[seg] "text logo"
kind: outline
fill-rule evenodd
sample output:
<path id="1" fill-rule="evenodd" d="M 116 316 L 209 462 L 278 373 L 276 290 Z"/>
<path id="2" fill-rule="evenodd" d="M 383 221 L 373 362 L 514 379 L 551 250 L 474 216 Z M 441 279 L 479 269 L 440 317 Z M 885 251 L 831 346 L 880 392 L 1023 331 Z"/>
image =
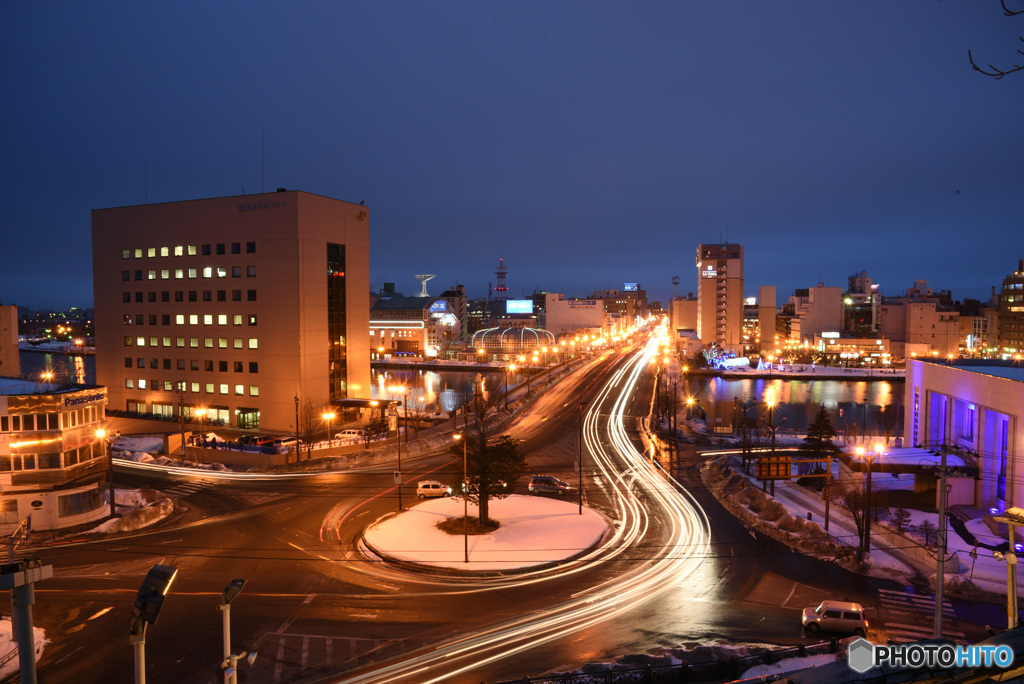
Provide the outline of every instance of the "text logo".
<path id="1" fill-rule="evenodd" d="M 893 668 L 940 668 L 944 669 L 959 668 L 996 667 L 1007 669 L 1012 666 L 1014 659 L 1013 649 L 1007 645 L 978 645 L 960 646 L 944 643 L 915 643 L 881 646 L 872 644 L 862 637 L 852 642 L 848 650 L 848 665 L 857 672 L 863 673 L 872 668 L 885 664 Z"/>

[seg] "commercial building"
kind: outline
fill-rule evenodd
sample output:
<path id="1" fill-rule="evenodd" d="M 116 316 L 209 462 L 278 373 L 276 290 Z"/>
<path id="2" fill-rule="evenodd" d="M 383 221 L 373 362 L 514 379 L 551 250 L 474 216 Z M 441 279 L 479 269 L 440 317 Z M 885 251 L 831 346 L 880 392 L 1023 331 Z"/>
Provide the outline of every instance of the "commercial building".
<path id="1" fill-rule="evenodd" d="M 842 324 L 841 288 L 837 287 L 827 287 L 820 283 L 815 287 L 797 290 L 795 294 L 789 301 L 793 308 L 792 319 L 790 325 L 790 339 L 799 342 L 812 341 L 816 335 L 826 332 L 840 332 Z"/>
<path id="2" fill-rule="evenodd" d="M 370 340 L 373 358 L 412 357 L 423 359 L 445 357 L 445 347 L 454 343 L 454 330 L 456 326 L 456 315 L 450 308 L 447 300 L 439 297 L 425 296 L 408 297 L 394 291 L 392 284 L 386 283 L 384 292 L 375 296 L 370 313 Z"/>
<path id="3" fill-rule="evenodd" d="M 367 207 L 303 192 L 282 190 L 273 193 L 101 209 L 92 212 L 97 380 L 108 388 L 109 408 L 139 414 L 176 417 L 179 404 L 185 417 L 204 407 L 207 422 L 290 432 L 295 429 L 296 399 L 322 405 L 345 398 L 369 397 L 369 223 Z"/>
<path id="4" fill-rule="evenodd" d="M 743 298 L 743 247 L 738 244 L 699 244 L 697 250 L 698 293 L 697 335 L 705 347 L 716 343 L 725 349 L 742 353 Z"/>
<path id="5" fill-rule="evenodd" d="M 978 476 L 973 482 L 973 505 L 984 508 L 1024 507 L 1024 368 L 1011 362 L 978 360 L 943 361 L 907 360 L 904 434 L 912 446 L 943 446 L 967 459 L 977 461 Z"/>
<path id="6" fill-rule="evenodd" d="M 777 326 L 776 317 L 776 286 L 758 286 L 758 326 L 757 347 L 761 353 L 770 353 L 777 348 L 776 330 Z"/>
<path id="7" fill-rule="evenodd" d="M 595 298 L 583 299 L 572 298 L 566 299 L 562 293 L 546 293 L 544 307 L 546 314 L 545 329 L 557 337 L 581 331 L 599 333 L 604 329 L 607 321 L 607 316 L 603 300 L 599 300 Z"/>
<path id="8" fill-rule="evenodd" d="M 36 382 L 0 377 L 0 534 L 10 534 L 31 514 L 32 530 L 56 530 L 92 522 L 106 516 L 109 511 L 104 495 L 103 484 L 108 471 L 109 456 L 105 449 L 105 415 L 106 393 L 104 387 Z"/>
<path id="9" fill-rule="evenodd" d="M 1001 353 L 1010 356 L 1018 356 L 1024 353 L 1024 259 L 1020 259 L 1018 265 L 1018 269 L 1004 278 L 999 298 L 999 345 Z"/>

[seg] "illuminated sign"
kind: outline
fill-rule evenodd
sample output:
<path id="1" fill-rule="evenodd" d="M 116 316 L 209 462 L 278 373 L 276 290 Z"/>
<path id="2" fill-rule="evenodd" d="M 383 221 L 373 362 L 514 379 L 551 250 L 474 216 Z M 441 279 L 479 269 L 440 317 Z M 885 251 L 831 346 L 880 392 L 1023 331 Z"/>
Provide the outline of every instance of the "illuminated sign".
<path id="1" fill-rule="evenodd" d="M 624 283 L 624 291 L 630 292 L 634 292 L 638 291 L 638 283 L 632 283 L 626 282 L 628 283 Z"/>
<path id="2" fill-rule="evenodd" d="M 701 271 L 701 277 L 708 278 L 713 278 L 717 277 L 717 270 L 713 268 L 709 267 Z"/>
<path id="3" fill-rule="evenodd" d="M 447 309 L 447 304 L 445 300 L 439 300 L 430 305 L 429 312 L 432 313 L 444 313 Z"/>
<path id="4" fill-rule="evenodd" d="M 824 339 L 837 339 L 841 336 L 839 332 L 822 332 L 820 336 Z"/>
<path id="5" fill-rule="evenodd" d="M 588 309 L 596 307 L 598 301 L 594 300 L 569 300 L 568 304 L 568 308 L 573 309 Z"/>
<path id="6" fill-rule="evenodd" d="M 96 394 L 82 395 L 71 397 L 73 396 L 64 396 L 64 406 L 67 407 L 104 400 L 105 396 L 101 393 Z"/>
<path id="7" fill-rule="evenodd" d="M 532 300 L 507 300 L 506 305 L 506 313 L 511 314 L 533 314 L 533 304 Z"/>

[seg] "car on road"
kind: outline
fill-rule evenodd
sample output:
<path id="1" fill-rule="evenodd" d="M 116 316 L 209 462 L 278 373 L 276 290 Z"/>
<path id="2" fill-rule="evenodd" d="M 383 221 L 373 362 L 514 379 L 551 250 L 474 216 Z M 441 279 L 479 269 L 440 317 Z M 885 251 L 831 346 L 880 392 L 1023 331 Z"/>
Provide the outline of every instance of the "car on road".
<path id="1" fill-rule="evenodd" d="M 819 605 L 804 608 L 802 618 L 803 627 L 809 633 L 814 633 L 820 631 L 838 632 L 865 637 L 869 622 L 865 619 L 863 606 L 858 603 L 829 600 L 824 600 Z"/>
<path id="2" fill-rule="evenodd" d="M 361 428 L 352 428 L 343 430 L 335 435 L 335 439 L 343 440 L 362 439 L 365 437 L 365 431 Z"/>
<path id="3" fill-rule="evenodd" d="M 446 497 L 451 496 L 451 488 L 437 481 L 431 480 L 419 482 L 417 488 L 417 495 L 419 499 Z"/>
<path id="4" fill-rule="evenodd" d="M 542 492 L 549 492 L 563 495 L 572 488 L 568 483 L 553 476 L 547 475 L 536 475 L 531 478 L 528 488 L 531 494 L 538 494 Z"/>

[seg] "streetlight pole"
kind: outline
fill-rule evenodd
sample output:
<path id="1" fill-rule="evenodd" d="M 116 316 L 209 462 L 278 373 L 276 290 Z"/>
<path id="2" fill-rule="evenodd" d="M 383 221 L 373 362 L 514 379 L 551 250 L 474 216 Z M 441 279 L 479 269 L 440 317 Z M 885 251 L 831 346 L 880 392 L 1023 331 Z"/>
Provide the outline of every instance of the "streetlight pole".
<path id="1" fill-rule="evenodd" d="M 583 483 L 582 460 L 582 442 L 583 408 L 586 402 L 579 402 L 578 441 L 578 456 L 579 478 L 579 515 L 582 515 L 583 499 Z"/>
<path id="2" fill-rule="evenodd" d="M 865 554 L 870 554 L 870 544 L 871 518 L 872 464 L 874 459 L 878 456 L 882 454 L 882 446 L 877 443 L 871 451 L 867 451 L 862 447 L 858 447 L 856 451 L 858 457 L 865 458 L 867 465 L 866 490 L 865 496 L 864 529 L 862 544 Z M 941 604 L 941 597 L 939 600 Z"/>
<path id="3" fill-rule="evenodd" d="M 333 445 L 330 426 L 331 425 L 331 421 L 336 415 L 332 412 L 325 412 L 321 417 L 326 421 L 327 429 L 327 435 L 329 446 Z"/>
<path id="4" fill-rule="evenodd" d="M 246 583 L 246 579 L 232 579 L 222 593 L 222 600 L 218 607 L 222 614 L 223 636 L 223 647 L 224 659 L 222 663 L 225 684 L 232 684 L 237 681 L 237 656 L 231 654 L 230 619 L 230 605 L 232 601 L 240 592 Z"/>
<path id="5" fill-rule="evenodd" d="M 467 451 L 468 445 L 466 437 L 463 433 L 456 433 L 452 436 L 457 440 L 462 441 L 463 447 L 464 462 L 463 485 L 464 513 L 464 562 L 468 564 L 468 501 L 469 491 L 468 470 L 467 461 L 468 463 Z"/>
<path id="6" fill-rule="evenodd" d="M 109 490 L 110 514 L 113 518 L 115 514 L 114 474 L 112 450 L 107 447 L 106 438 L 106 431 L 103 429 L 97 429 L 95 435 L 101 442 L 103 446 L 103 453 L 104 457 L 108 462 L 108 476 Z"/>

